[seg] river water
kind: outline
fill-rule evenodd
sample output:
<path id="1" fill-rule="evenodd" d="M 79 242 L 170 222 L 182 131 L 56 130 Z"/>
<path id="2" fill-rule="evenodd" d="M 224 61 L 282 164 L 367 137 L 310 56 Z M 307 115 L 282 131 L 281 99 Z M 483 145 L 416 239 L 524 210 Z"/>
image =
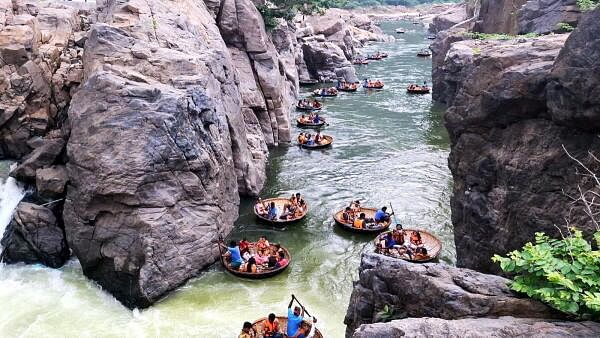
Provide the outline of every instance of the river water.
<path id="1" fill-rule="evenodd" d="M 408 83 L 430 81 L 431 60 L 415 57 L 416 51 L 429 45 L 424 28 L 407 22 L 388 22 L 381 25 L 387 33 L 393 34 L 396 27 L 406 27 L 406 34 L 398 35 L 395 42 L 374 44 L 365 48 L 362 52 L 387 51 L 390 57 L 358 68 L 359 78 L 382 79 L 386 85 L 383 91 L 360 91 L 325 100 L 326 109 L 322 113 L 331 125 L 323 132 L 336 138 L 331 149 L 311 152 L 293 146 L 274 150 L 271 155 L 267 183 L 262 195 L 268 197 L 302 192 L 310 207 L 309 215 L 304 221 L 284 229 L 276 229 L 256 223 L 252 211 L 252 200 L 243 200 L 233 237 L 255 239 L 262 234 L 290 249 L 294 260 L 286 272 L 271 279 L 260 281 L 241 280 L 228 274 L 217 264 L 151 308 L 140 311 L 129 311 L 83 276 L 78 261 L 72 260 L 62 269 L 55 270 L 36 265 L 0 266 L 0 337 L 159 337 L 237 337 L 243 321 L 251 321 L 270 312 L 284 313 L 291 294 L 295 294 L 313 315 L 320 319 L 320 328 L 326 337 L 343 337 L 345 328 L 343 320 L 362 252 L 372 250 L 371 237 L 347 233 L 333 225 L 332 214 L 353 199 L 360 199 L 364 205 L 380 206 L 391 203 L 399 221 L 407 226 L 425 228 L 437 234 L 445 242 L 441 260 L 453 263 L 454 253 L 449 204 L 452 183 L 447 164 L 449 142 L 442 122 L 441 111 L 432 107 L 431 95 L 411 96 L 404 91 Z M 293 126 L 293 133 L 301 131 Z"/>

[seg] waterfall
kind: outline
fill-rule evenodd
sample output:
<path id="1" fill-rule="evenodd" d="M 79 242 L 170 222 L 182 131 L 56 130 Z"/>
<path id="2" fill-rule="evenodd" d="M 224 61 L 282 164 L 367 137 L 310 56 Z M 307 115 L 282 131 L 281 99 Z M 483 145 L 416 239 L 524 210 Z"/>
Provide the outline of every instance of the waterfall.
<path id="1" fill-rule="evenodd" d="M 26 193 L 25 186 L 17 181 L 16 179 L 7 175 L 7 173 L 0 172 L 0 238 L 4 235 L 4 231 L 10 222 L 14 211 L 17 206 Z M 10 166 L 9 172 L 16 167 L 16 162 Z"/>

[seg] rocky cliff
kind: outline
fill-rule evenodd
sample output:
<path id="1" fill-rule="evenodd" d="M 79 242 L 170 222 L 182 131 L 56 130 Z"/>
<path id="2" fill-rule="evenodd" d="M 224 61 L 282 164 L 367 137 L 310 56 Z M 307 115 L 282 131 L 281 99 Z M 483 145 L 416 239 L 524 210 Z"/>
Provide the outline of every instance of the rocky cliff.
<path id="1" fill-rule="evenodd" d="M 449 164 L 454 180 L 454 193 L 451 201 L 458 265 L 484 271 L 499 271 L 489 260 L 494 253 L 504 254 L 532 240 L 535 232 L 542 231 L 558 236 L 566 221 L 590 235 L 596 228 L 586 214 L 584 206 L 573 202 L 572 196 L 579 196 L 579 190 L 595 189 L 595 183 L 581 175 L 581 167 L 567 155 L 566 150 L 596 173 L 600 169 L 600 165 L 593 157 L 600 149 L 596 135 L 598 102 L 594 91 L 600 81 L 598 77 L 598 19 L 600 12 L 596 10 L 588 15 L 571 35 L 551 35 L 533 39 L 518 39 L 507 41 L 464 41 L 453 43 L 446 55 L 442 67 L 446 72 L 436 80 L 442 84 L 437 93 L 450 105 L 445 115 L 446 126 L 450 133 L 452 145 Z"/>
<path id="2" fill-rule="evenodd" d="M 20 165 L 10 174 L 37 187 L 30 200 L 51 201 L 57 217 L 40 206 L 26 204 L 17 213 L 3 240 L 5 261 L 41 262 L 50 266 L 61 266 L 69 248 L 44 242 L 46 237 L 69 246 L 80 261 L 85 274 L 129 307 L 146 307 L 218 258 L 217 238 L 228 234 L 237 215 L 239 195 L 257 195 L 264 182 L 268 147 L 290 142 L 288 114 L 297 95 L 298 73 L 280 54 L 253 3 L 245 0 L 225 0 L 221 2 L 175 1 L 96 1 L 96 7 L 74 4 L 14 0 L 0 2 L 0 53 L 2 60 L 0 111 L 1 158 L 20 158 Z"/>

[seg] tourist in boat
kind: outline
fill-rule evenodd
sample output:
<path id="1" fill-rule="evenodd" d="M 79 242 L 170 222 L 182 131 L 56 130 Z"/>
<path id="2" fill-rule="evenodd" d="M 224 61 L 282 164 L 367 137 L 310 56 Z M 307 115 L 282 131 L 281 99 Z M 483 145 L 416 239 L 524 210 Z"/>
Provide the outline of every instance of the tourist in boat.
<path id="1" fill-rule="evenodd" d="M 391 232 L 392 238 L 393 238 L 397 245 L 405 245 L 404 230 L 401 230 L 396 229 Z"/>
<path id="2" fill-rule="evenodd" d="M 239 338 L 257 338 L 256 333 L 252 327 L 252 324 L 249 322 L 244 322 L 242 330 L 238 337 Z"/>
<path id="3" fill-rule="evenodd" d="M 256 248 L 258 253 L 262 255 L 269 255 L 270 245 L 266 237 L 267 236 L 261 236 L 256 244 Z"/>
<path id="4" fill-rule="evenodd" d="M 276 202 L 271 202 L 271 203 L 268 209 L 267 218 L 270 220 L 276 220 L 278 215 L 279 211 L 275 203 Z"/>
<path id="5" fill-rule="evenodd" d="M 278 255 L 278 259 L 275 267 L 277 268 L 286 267 L 289 262 L 285 257 L 285 253 L 283 252 L 279 252 Z"/>
<path id="6" fill-rule="evenodd" d="M 318 145 L 319 144 L 322 142 L 323 138 L 320 133 L 320 131 L 317 131 L 317 132 L 314 138 L 314 143 Z"/>
<path id="7" fill-rule="evenodd" d="M 423 244 L 421 236 L 419 231 L 412 231 L 410 237 L 410 241 L 409 248 L 416 252 L 416 249 L 423 246 Z"/>
<path id="8" fill-rule="evenodd" d="M 365 217 L 366 217 L 365 213 L 360 213 L 360 214 L 358 218 L 354 220 L 353 225 L 354 228 L 360 229 L 364 229 L 366 226 L 366 222 Z"/>
<path id="9" fill-rule="evenodd" d="M 276 267 L 277 263 L 277 257 L 273 255 L 270 255 L 268 258 L 267 265 L 269 269 L 274 269 Z"/>
<path id="10" fill-rule="evenodd" d="M 390 221 L 390 216 L 394 214 L 394 213 L 389 214 L 388 212 L 387 214 L 387 207 L 385 206 L 378 210 L 377 210 L 374 216 L 374 219 L 375 223 L 382 223 L 382 222 L 386 223 Z"/>
<path id="11" fill-rule="evenodd" d="M 306 143 L 307 140 L 306 135 L 305 133 L 300 133 L 297 139 L 297 140 L 299 144 L 303 144 Z"/>
<path id="12" fill-rule="evenodd" d="M 238 270 L 243 263 L 243 260 L 241 256 L 240 250 L 238 246 L 234 240 L 231 240 L 228 247 L 227 248 L 228 252 L 226 253 L 230 258 L 230 263 L 231 267 L 235 270 Z"/>
<path id="13" fill-rule="evenodd" d="M 313 338 L 315 334 L 316 330 L 316 327 L 317 319 L 313 317 L 313 321 L 312 326 L 311 324 L 309 328 L 309 325 L 303 321 L 300 328 L 297 333 L 293 338 Z"/>
<path id="14" fill-rule="evenodd" d="M 350 207 L 346 207 L 342 215 L 342 218 L 345 223 L 352 223 L 353 221 L 353 213 L 351 208 Z"/>
<path id="15" fill-rule="evenodd" d="M 321 121 L 321 119 L 319 115 L 318 114 L 314 114 L 314 116 L 312 122 L 315 124 L 319 124 Z"/>
<path id="16" fill-rule="evenodd" d="M 240 253 L 243 255 L 249 251 L 250 243 L 251 242 L 248 242 L 246 238 L 243 238 L 239 243 L 239 244 Z"/>
<path id="17" fill-rule="evenodd" d="M 260 197 L 255 207 L 258 215 L 262 216 L 263 217 L 267 217 L 268 213 L 269 206 L 265 205 L 265 204 Z"/>
<path id="18" fill-rule="evenodd" d="M 429 256 L 426 248 L 424 247 L 417 247 L 415 251 L 414 258 L 414 259 L 419 260 L 429 259 Z"/>
<path id="19" fill-rule="evenodd" d="M 298 203 L 297 214 L 298 217 L 305 213 L 307 209 L 307 207 L 306 203 L 303 198 L 300 198 Z"/>
<path id="20" fill-rule="evenodd" d="M 247 262 L 242 265 L 241 271 L 251 273 L 255 273 L 257 272 L 257 268 L 256 261 L 254 257 L 250 257 Z"/>
<path id="21" fill-rule="evenodd" d="M 355 215 L 359 213 L 361 211 L 361 207 L 360 202 L 359 200 L 354 200 L 356 201 L 352 202 L 351 207 L 352 210 Z"/>
<path id="22" fill-rule="evenodd" d="M 277 316 L 273 313 L 272 313 L 268 315 L 268 318 L 263 321 L 263 329 L 264 331 L 262 333 L 264 338 L 283 338 L 283 335 L 280 330 L 280 324 L 276 317 Z"/>
<path id="23" fill-rule="evenodd" d="M 307 146 L 311 146 L 315 144 L 315 143 L 312 138 L 312 135 L 310 134 L 306 134 L 306 140 L 304 144 L 309 145 Z"/>
<path id="24" fill-rule="evenodd" d="M 292 295 L 292 298 L 288 306 L 288 315 L 287 330 L 286 332 L 288 337 L 294 337 L 300 328 L 300 326 L 304 319 L 304 310 L 297 306 L 296 305 L 292 311 L 292 307 L 293 303 L 296 299 L 294 295 Z"/>

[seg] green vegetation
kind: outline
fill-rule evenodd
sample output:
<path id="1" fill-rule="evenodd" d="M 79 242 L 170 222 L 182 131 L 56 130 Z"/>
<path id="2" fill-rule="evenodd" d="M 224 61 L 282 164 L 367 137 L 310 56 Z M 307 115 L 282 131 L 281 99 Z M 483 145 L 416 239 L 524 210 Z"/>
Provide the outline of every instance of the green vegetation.
<path id="1" fill-rule="evenodd" d="M 323 0 L 273 0 L 264 5 L 258 7 L 259 12 L 262 14 L 265 25 L 268 29 L 274 28 L 277 24 L 277 19 L 282 18 L 286 20 L 291 20 L 297 13 L 308 15 L 320 13 L 328 7 L 327 1 Z"/>
<path id="2" fill-rule="evenodd" d="M 474 32 L 468 32 L 470 33 L 465 33 L 465 37 L 466 36 L 473 39 L 484 40 L 508 40 L 520 38 L 534 38 L 540 35 L 536 33 L 529 33 L 521 35 L 498 34 L 495 33 L 493 34 Z"/>
<path id="3" fill-rule="evenodd" d="M 589 11 L 594 9 L 600 4 L 600 0 L 577 0 L 577 4 L 580 9 L 584 11 Z"/>
<path id="4" fill-rule="evenodd" d="M 528 243 L 519 251 L 513 251 L 506 257 L 495 255 L 492 260 L 500 264 L 501 270 L 516 275 L 509 286 L 515 291 L 524 293 L 533 298 L 540 300 L 561 311 L 582 318 L 600 318 L 600 250 L 592 250 L 592 245 L 583 238 L 581 231 L 571 229 L 570 235 L 562 239 L 553 239 L 543 233 L 536 233 L 535 244 Z M 600 245 L 600 230 L 593 235 L 596 245 Z"/>
<path id="5" fill-rule="evenodd" d="M 560 22 L 557 25 L 557 30 L 561 32 L 570 32 L 574 30 L 575 28 L 569 24 L 568 23 Z"/>

